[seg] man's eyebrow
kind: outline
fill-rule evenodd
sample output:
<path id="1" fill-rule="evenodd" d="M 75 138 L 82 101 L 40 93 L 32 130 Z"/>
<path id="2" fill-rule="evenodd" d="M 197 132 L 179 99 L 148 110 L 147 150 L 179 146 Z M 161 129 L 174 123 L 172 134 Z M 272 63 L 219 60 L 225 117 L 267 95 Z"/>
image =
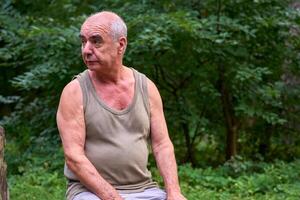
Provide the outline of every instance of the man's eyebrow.
<path id="1" fill-rule="evenodd" d="M 101 35 L 97 34 L 93 35 L 89 38 L 92 39 L 101 39 L 102 40 L 103 39 Z"/>
<path id="2" fill-rule="evenodd" d="M 90 36 L 89 40 L 90 39 L 99 39 L 103 40 L 102 36 L 98 34 L 97 34 Z M 79 38 L 83 39 L 86 37 L 81 34 L 78 35 Z"/>

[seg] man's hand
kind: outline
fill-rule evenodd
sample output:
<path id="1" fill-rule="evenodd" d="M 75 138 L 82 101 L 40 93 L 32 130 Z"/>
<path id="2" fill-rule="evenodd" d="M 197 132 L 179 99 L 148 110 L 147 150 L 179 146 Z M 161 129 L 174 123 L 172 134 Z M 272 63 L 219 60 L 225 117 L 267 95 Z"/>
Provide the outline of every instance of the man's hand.
<path id="1" fill-rule="evenodd" d="M 187 200 L 180 192 L 176 192 L 178 193 L 167 194 L 167 200 Z"/>

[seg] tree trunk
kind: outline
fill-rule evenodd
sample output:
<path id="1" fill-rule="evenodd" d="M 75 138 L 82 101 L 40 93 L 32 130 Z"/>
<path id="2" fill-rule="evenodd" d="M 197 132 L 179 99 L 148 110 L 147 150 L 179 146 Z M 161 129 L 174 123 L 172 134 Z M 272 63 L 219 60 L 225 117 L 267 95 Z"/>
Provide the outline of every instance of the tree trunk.
<path id="1" fill-rule="evenodd" d="M 218 89 L 221 95 L 222 108 L 225 121 L 226 129 L 226 160 L 230 159 L 237 154 L 237 141 L 238 127 L 236 118 L 234 113 L 234 109 L 232 104 L 232 100 L 226 84 L 225 77 L 224 78 L 225 71 L 224 67 L 221 63 L 219 66 L 219 72 Z"/>
<path id="2" fill-rule="evenodd" d="M 4 158 L 4 153 L 5 137 L 4 130 L 0 125 L 0 194 L 1 200 L 8 200 L 8 190 L 6 178 L 6 171 L 7 167 Z"/>
<path id="3" fill-rule="evenodd" d="M 193 149 L 193 145 L 191 141 L 191 136 L 190 138 L 188 125 L 189 124 L 185 123 L 180 124 L 182 125 L 183 131 L 185 137 L 185 141 L 187 150 L 185 158 L 185 163 L 188 162 L 190 162 L 193 168 L 194 167 L 196 166 L 196 162 L 194 153 Z"/>
<path id="4" fill-rule="evenodd" d="M 263 157 L 265 160 L 270 150 L 271 142 L 271 140 L 272 134 L 274 130 L 274 126 L 270 124 L 267 124 L 266 128 L 265 126 L 265 131 L 263 135 L 261 136 L 259 144 L 259 152 Z"/>
<path id="5" fill-rule="evenodd" d="M 226 126 L 226 160 L 230 159 L 237 154 L 237 134 L 238 130 L 237 121 L 234 113 L 234 109 L 232 103 L 232 99 L 229 91 L 226 84 L 225 73 L 226 72 L 225 67 L 223 63 L 224 61 L 219 58 L 218 63 L 218 89 L 221 95 L 222 108 Z M 221 34 L 220 26 L 220 19 L 222 11 L 222 2 L 223 1 L 219 0 L 216 2 L 217 8 L 217 20 L 219 23 L 217 23 L 216 30 L 218 34 Z"/>
<path id="6" fill-rule="evenodd" d="M 237 155 L 237 129 L 234 127 L 230 127 L 232 126 L 228 127 L 227 128 L 226 148 L 226 160 L 228 160 Z"/>

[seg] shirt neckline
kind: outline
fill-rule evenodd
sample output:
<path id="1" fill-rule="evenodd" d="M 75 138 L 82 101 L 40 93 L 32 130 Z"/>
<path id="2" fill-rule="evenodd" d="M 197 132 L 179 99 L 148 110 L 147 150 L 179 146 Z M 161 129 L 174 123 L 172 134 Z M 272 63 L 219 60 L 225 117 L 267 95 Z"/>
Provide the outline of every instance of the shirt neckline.
<path id="1" fill-rule="evenodd" d="M 101 99 L 97 93 L 94 85 L 89 74 L 88 70 L 86 70 L 86 74 L 87 76 L 88 82 L 90 85 L 92 89 L 92 92 L 97 102 L 104 108 L 114 114 L 119 115 L 125 114 L 129 112 L 134 105 L 135 105 L 137 97 L 138 81 L 137 75 L 134 69 L 133 68 L 129 68 L 132 70 L 134 78 L 135 83 L 134 84 L 134 94 L 133 99 L 132 99 L 130 104 L 125 108 L 121 110 L 116 109 L 109 106 Z"/>

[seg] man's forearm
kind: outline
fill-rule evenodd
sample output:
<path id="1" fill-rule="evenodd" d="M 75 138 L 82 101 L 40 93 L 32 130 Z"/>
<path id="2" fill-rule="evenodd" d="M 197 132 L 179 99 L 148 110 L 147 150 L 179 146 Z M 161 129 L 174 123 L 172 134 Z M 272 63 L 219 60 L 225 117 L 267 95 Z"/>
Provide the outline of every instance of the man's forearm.
<path id="1" fill-rule="evenodd" d="M 171 142 L 166 144 L 165 144 L 158 147 L 154 150 L 154 153 L 156 160 L 157 165 L 162 176 L 164 181 L 166 191 L 168 195 L 172 193 L 180 193 L 180 189 L 178 180 L 177 167 L 177 166 L 174 153 L 174 149 L 172 144 Z"/>
<path id="2" fill-rule="evenodd" d="M 101 176 L 93 165 L 85 156 L 81 156 L 80 158 L 72 159 L 66 159 L 67 163 L 67 164 L 70 169 L 79 179 L 81 183 L 101 199 L 110 200 L 122 200 L 122 199 L 116 190 Z"/>

